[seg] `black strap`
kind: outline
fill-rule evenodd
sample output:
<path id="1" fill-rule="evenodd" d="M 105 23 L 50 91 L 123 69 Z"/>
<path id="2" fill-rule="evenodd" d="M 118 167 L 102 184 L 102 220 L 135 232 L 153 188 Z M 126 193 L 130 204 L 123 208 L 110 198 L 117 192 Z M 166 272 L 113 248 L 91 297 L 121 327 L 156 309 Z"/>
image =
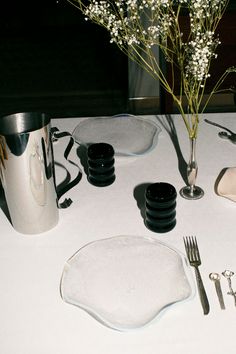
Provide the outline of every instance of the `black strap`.
<path id="1" fill-rule="evenodd" d="M 74 144 L 74 140 L 70 132 L 60 132 L 58 128 L 54 127 L 52 128 L 51 129 L 51 134 L 52 142 L 54 142 L 61 138 L 68 136 L 70 136 L 70 139 L 64 153 L 64 158 L 71 164 L 77 167 L 78 169 L 78 173 L 76 177 L 71 181 L 70 182 L 65 184 L 60 188 L 56 188 L 57 195 L 58 201 L 58 207 L 63 209 L 69 207 L 72 203 L 73 201 L 69 198 L 65 198 L 63 202 L 59 203 L 60 198 L 67 192 L 72 188 L 78 184 L 82 177 L 82 173 L 80 167 L 74 162 L 68 159 L 68 157 Z"/>

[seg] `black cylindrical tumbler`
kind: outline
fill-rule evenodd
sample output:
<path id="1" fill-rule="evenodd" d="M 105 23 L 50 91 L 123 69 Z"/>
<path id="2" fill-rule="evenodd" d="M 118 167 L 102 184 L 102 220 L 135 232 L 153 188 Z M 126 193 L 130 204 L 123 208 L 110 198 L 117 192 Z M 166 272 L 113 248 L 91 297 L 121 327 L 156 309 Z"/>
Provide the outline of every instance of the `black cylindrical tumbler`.
<path id="1" fill-rule="evenodd" d="M 114 151 L 113 147 L 109 144 L 101 142 L 102 143 L 97 143 L 91 144 L 88 148 L 87 154 L 88 162 L 88 181 L 92 184 L 99 187 L 107 186 L 113 183 L 115 179 L 115 172 L 114 161 L 115 163 L 114 155 Z"/>
<path id="2" fill-rule="evenodd" d="M 152 231 L 160 233 L 168 232 L 174 228 L 176 224 L 176 202 L 177 194 L 176 190 L 174 186 L 168 183 L 161 182 L 151 184 L 146 188 L 145 199 L 146 202 L 145 207 L 145 226 Z"/>

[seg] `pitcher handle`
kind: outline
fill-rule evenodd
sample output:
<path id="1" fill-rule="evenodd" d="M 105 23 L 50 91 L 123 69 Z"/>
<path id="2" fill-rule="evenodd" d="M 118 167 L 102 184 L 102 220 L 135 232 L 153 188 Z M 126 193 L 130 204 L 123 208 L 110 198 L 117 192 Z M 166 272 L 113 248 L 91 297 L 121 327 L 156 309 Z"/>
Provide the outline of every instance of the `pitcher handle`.
<path id="1" fill-rule="evenodd" d="M 74 144 L 74 138 L 73 138 L 71 133 L 67 132 L 60 132 L 58 128 L 56 127 L 52 127 L 50 133 L 51 131 L 51 139 L 52 143 L 63 137 L 70 136 L 70 139 L 68 144 L 64 152 L 64 158 L 71 164 L 77 167 L 78 168 L 78 172 L 75 178 L 70 182 L 61 188 L 60 189 L 55 186 L 57 195 L 58 203 L 58 208 L 62 208 L 63 209 L 69 207 L 72 203 L 73 201 L 69 198 L 65 198 L 63 202 L 59 203 L 60 198 L 67 192 L 72 188 L 78 184 L 82 177 L 82 172 L 79 166 L 74 162 L 68 159 L 68 157 Z"/>

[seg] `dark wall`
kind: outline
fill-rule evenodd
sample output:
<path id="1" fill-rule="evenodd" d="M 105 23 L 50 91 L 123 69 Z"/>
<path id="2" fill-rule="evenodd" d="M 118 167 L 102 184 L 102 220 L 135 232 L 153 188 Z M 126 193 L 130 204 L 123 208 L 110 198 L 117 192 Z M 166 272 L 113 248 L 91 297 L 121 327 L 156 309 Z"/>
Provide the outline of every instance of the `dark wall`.
<path id="1" fill-rule="evenodd" d="M 56 116 L 114 114 L 125 111 L 127 98 L 127 59 L 114 44 L 109 43 L 109 34 L 99 26 L 86 22 L 80 12 L 72 6 L 65 0 L 56 1 L 52 0 L 45 0 L 37 2 L 27 0 L 6 2 L 5 10 L 1 10 L 0 19 L 0 113 L 27 110 L 41 110 L 50 112 Z"/>

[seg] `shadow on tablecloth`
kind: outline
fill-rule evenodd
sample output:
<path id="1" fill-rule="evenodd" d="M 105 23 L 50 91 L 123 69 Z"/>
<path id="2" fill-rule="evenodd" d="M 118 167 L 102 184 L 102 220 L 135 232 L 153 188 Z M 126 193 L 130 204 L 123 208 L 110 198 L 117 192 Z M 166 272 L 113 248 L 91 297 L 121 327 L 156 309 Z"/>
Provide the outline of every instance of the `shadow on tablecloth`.
<path id="1" fill-rule="evenodd" d="M 158 121 L 166 131 L 168 134 L 172 142 L 175 149 L 178 160 L 178 168 L 181 176 L 185 184 L 188 184 L 187 177 L 187 163 L 184 158 L 180 147 L 178 138 L 177 133 L 173 119 L 170 115 L 164 115 L 162 116 L 156 116 L 156 117 Z"/>

